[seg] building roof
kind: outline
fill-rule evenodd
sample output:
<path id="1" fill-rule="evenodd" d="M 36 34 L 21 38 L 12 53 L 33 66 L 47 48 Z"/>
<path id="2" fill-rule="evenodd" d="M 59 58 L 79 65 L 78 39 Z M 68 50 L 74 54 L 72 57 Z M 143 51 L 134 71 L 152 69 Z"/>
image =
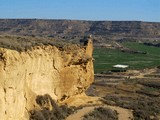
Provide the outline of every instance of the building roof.
<path id="1" fill-rule="evenodd" d="M 128 68 L 130 66 L 128 65 L 124 65 L 116 64 L 118 65 L 113 65 L 114 68 Z"/>

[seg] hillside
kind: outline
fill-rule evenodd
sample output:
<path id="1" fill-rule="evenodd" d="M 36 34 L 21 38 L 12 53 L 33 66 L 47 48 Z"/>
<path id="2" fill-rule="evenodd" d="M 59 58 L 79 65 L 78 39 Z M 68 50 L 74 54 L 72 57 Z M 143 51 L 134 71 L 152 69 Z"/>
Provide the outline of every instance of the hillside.
<path id="1" fill-rule="evenodd" d="M 79 38 L 82 38 L 91 34 L 95 37 L 94 38 L 95 42 L 105 42 L 108 40 L 123 40 L 127 38 L 128 39 L 148 39 L 152 38 L 156 39 L 160 39 L 160 23 L 135 21 L 88 21 L 68 20 L 54 20 L 24 19 L 0 19 L 0 34 L 7 34 L 37 36 L 41 36 L 65 39 L 66 40 L 79 40 Z"/>
<path id="2" fill-rule="evenodd" d="M 48 20 L 26 19 L 0 19 L 0 76 L 1 80 L 0 85 L 0 118 L 4 120 L 47 120 L 51 119 L 58 120 L 67 120 L 80 119 L 87 120 L 91 119 L 100 120 L 104 119 L 121 120 L 139 120 L 143 119 L 148 120 L 160 120 L 160 57 L 159 53 L 160 33 L 160 23 L 156 23 L 135 21 L 82 21 L 60 20 Z M 119 72 L 111 66 L 116 65 L 116 64 L 129 65 L 129 69 L 124 72 Z M 93 43 L 98 46 L 93 49 Z M 92 34 L 94 37 L 86 37 Z M 81 44 L 75 44 L 75 42 L 81 42 Z"/>

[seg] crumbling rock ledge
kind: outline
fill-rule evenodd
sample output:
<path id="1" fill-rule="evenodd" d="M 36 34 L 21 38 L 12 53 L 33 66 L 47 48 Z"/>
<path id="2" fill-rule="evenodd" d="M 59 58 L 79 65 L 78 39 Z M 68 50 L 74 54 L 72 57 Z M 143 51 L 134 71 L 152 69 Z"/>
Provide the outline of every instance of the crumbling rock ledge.
<path id="1" fill-rule="evenodd" d="M 94 79 L 94 75 L 92 57 L 93 48 L 91 40 L 88 40 L 88 44 L 85 46 L 70 46 L 70 49 L 62 50 L 54 46 L 38 46 L 34 47 L 30 50 L 24 52 L 20 52 L 13 50 L 2 48 L 0 48 L 0 118 L 4 120 L 20 120 L 29 119 L 28 111 L 34 109 L 38 109 L 38 105 L 36 103 L 36 96 L 43 95 L 47 94 L 51 96 L 54 100 L 61 101 L 70 97 L 84 92 L 90 85 Z"/>

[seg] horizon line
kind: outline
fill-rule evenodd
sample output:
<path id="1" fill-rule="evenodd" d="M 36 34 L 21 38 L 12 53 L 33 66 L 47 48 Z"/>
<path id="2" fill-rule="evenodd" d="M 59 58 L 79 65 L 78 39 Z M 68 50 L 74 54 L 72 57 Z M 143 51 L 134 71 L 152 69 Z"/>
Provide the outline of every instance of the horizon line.
<path id="1" fill-rule="evenodd" d="M 8 20 L 6 19 L 11 20 L 57 20 L 64 21 L 62 20 L 66 21 L 64 20 L 69 21 L 91 21 L 95 22 L 93 21 L 98 22 L 106 22 L 104 21 L 108 22 L 106 21 L 110 22 L 108 21 L 119 22 L 149 22 L 160 23 L 160 21 L 155 21 L 141 20 L 109 20 L 111 19 L 106 20 L 108 19 L 104 20 L 103 19 L 101 20 L 87 19 L 70 19 L 56 18 L 0 18 L 0 20 L 4 19 Z"/>

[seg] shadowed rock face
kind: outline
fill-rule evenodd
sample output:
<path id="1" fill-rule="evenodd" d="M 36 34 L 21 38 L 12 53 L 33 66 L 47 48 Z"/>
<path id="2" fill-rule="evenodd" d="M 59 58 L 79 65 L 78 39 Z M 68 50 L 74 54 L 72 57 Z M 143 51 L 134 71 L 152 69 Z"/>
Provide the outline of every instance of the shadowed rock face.
<path id="1" fill-rule="evenodd" d="M 68 98 L 77 94 L 83 93 L 90 85 L 93 82 L 94 76 L 92 57 L 93 47 L 90 39 L 87 46 L 70 46 L 71 48 L 67 50 L 61 50 L 54 46 L 37 46 L 32 48 L 32 49 L 25 52 L 20 52 L 13 50 L 8 49 L 0 48 L 0 118 L 4 120 L 12 119 L 24 119 L 24 118 L 28 119 L 28 111 L 35 109 L 37 105 L 35 101 L 37 97 L 35 96 L 49 94 L 53 99 L 58 100 L 63 100 Z"/>

